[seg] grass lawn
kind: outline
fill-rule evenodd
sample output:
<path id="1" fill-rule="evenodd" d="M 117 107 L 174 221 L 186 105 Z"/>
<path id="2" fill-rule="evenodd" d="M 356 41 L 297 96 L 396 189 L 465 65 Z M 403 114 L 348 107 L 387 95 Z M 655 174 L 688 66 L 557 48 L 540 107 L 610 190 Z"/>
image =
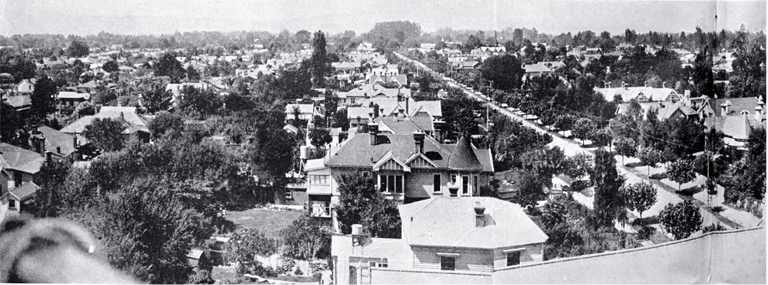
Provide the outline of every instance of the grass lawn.
<path id="1" fill-rule="evenodd" d="M 236 211 L 227 211 L 225 217 L 228 220 L 243 228 L 256 229 L 263 233 L 269 238 L 275 238 L 279 237 L 279 231 L 291 225 L 293 221 L 300 217 L 304 213 L 299 211 L 277 211 L 262 209 L 248 209 L 250 210 Z"/>

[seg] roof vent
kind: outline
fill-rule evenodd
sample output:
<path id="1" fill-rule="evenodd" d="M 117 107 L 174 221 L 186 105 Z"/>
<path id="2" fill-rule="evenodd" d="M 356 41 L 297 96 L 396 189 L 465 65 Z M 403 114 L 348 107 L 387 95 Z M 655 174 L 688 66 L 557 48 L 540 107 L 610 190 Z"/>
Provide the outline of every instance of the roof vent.
<path id="1" fill-rule="evenodd" d="M 474 207 L 476 224 L 476 227 L 484 227 L 486 223 L 485 221 L 485 217 L 484 210 L 485 212 L 485 207 L 481 205 L 479 201 L 477 201 Z"/>

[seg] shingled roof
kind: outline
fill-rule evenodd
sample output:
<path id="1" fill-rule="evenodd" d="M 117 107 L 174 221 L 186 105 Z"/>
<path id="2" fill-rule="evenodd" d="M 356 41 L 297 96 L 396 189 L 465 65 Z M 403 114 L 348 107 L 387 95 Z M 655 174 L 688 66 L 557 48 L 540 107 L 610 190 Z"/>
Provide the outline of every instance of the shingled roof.
<path id="1" fill-rule="evenodd" d="M 483 169 L 483 166 L 477 158 L 466 136 L 462 136 L 459 140 L 454 149 L 451 155 L 448 160 L 448 167 L 451 169 L 463 171 L 478 171 Z"/>
<path id="2" fill-rule="evenodd" d="M 5 162 L 7 168 L 32 174 L 37 173 L 45 160 L 43 156 L 36 152 L 28 150 L 5 143 L 0 143 L 0 154 Z"/>
<path id="3" fill-rule="evenodd" d="M 403 237 L 411 245 L 477 248 L 498 248 L 543 243 L 549 238 L 523 211 L 520 205 L 489 197 L 445 197 L 439 196 L 428 199 L 398 206 L 399 213 L 402 221 Z M 476 227 L 476 214 L 474 209 L 477 203 L 484 207 L 485 227 Z"/>

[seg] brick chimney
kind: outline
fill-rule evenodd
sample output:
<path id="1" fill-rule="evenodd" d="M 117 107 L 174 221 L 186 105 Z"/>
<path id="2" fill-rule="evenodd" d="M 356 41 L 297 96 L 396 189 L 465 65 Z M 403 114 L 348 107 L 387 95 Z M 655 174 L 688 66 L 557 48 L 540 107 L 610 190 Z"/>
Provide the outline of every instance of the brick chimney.
<path id="1" fill-rule="evenodd" d="M 485 208 L 483 205 L 482 206 L 478 200 L 475 204 L 474 209 L 475 215 L 476 227 L 481 228 L 479 227 L 484 227 L 486 224 L 485 213 L 484 215 Z"/>
<path id="2" fill-rule="evenodd" d="M 423 132 L 419 131 L 415 131 L 414 133 L 413 131 L 413 136 L 415 144 L 415 151 L 419 153 L 423 153 L 424 145 L 425 135 Z"/>
<path id="3" fill-rule="evenodd" d="M 377 144 L 378 124 L 373 123 L 369 123 L 368 125 L 370 140 L 369 139 L 371 147 L 372 146 L 374 146 Z"/>
<path id="4" fill-rule="evenodd" d="M 762 122 L 762 112 L 763 108 L 761 106 L 757 106 L 754 108 L 755 114 L 755 118 L 757 121 L 758 122 Z"/>
<path id="5" fill-rule="evenodd" d="M 621 85 L 622 83 L 622 88 L 626 90 L 628 89 L 628 87 L 626 83 L 622 81 Z"/>

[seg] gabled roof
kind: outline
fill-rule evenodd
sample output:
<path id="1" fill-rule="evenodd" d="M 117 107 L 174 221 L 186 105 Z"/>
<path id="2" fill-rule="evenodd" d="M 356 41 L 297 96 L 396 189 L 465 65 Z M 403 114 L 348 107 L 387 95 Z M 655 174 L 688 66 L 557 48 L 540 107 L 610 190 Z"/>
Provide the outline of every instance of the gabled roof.
<path id="1" fill-rule="evenodd" d="M 329 167 L 371 167 L 388 153 L 402 161 L 408 160 L 415 152 L 415 143 L 412 134 L 403 135 L 401 134 L 379 134 L 377 137 L 377 145 L 370 145 L 370 135 L 366 134 L 358 134 L 353 136 L 324 164 Z M 427 137 L 424 144 L 424 151 L 427 155 L 432 152 L 442 159 L 432 159 L 432 162 L 442 168 L 447 168 L 447 159 L 451 154 L 448 150 L 444 148 L 436 141 Z"/>
<path id="2" fill-rule="evenodd" d="M 7 102 L 9 105 L 17 109 L 26 107 L 30 107 L 32 105 L 31 96 L 29 95 L 18 95 L 14 96 L 6 96 Z"/>
<path id="3" fill-rule="evenodd" d="M 40 187 L 33 182 L 29 182 L 17 187 L 9 190 L 9 192 L 0 197 L 1 198 L 7 196 L 13 196 L 21 202 L 25 201 L 34 196 L 36 192 Z"/>
<path id="4" fill-rule="evenodd" d="M 94 119 L 98 118 L 103 119 L 109 118 L 110 119 L 116 119 L 120 121 L 125 125 L 126 129 L 123 133 L 132 133 L 136 131 L 149 132 L 147 125 L 149 120 L 136 113 L 136 107 L 123 107 L 103 106 L 97 114 L 90 116 L 84 116 L 61 129 L 60 132 L 71 134 L 80 134 L 84 131 L 86 126 L 90 125 Z"/>
<path id="5" fill-rule="evenodd" d="M 484 197 L 445 197 L 441 196 L 398 206 L 402 223 L 403 237 L 410 245 L 444 247 L 484 248 L 489 249 L 502 248 L 544 243 L 549 238 L 523 211 L 519 205 L 494 198 Z M 484 214 L 486 225 L 482 227 L 476 227 L 476 215 L 474 209 L 478 202 L 485 208 Z"/>
<path id="6" fill-rule="evenodd" d="M 528 64 L 524 66 L 525 72 L 528 73 L 549 73 L 554 72 L 550 68 L 540 63 L 535 63 L 537 64 Z"/>
<path id="7" fill-rule="evenodd" d="M 616 88 L 595 88 L 594 90 L 602 95 L 606 101 L 613 102 L 615 95 L 621 95 L 623 102 L 628 102 L 632 99 L 635 99 L 642 95 L 647 99 L 655 101 L 668 101 L 670 96 L 674 95 L 678 96 L 674 89 L 668 88 L 639 87 L 625 87 L 627 88 L 618 87 Z"/>
<path id="8" fill-rule="evenodd" d="M 477 158 L 466 136 L 462 136 L 459 140 L 450 156 L 448 160 L 448 166 L 450 169 L 464 171 L 479 171 L 483 169 L 483 166 Z"/>
<path id="9" fill-rule="evenodd" d="M 747 140 L 751 132 L 751 128 L 748 119 L 746 115 L 742 115 L 740 116 L 729 116 L 725 117 L 721 131 L 727 136 L 737 140 Z"/>
<path id="10" fill-rule="evenodd" d="M 348 119 L 352 120 L 356 120 L 357 117 L 360 117 L 362 119 L 366 119 L 370 117 L 369 113 L 373 113 L 373 108 L 367 107 L 348 107 L 347 110 L 347 115 Z"/>
<path id="11" fill-rule="evenodd" d="M 410 115 L 412 116 L 418 112 L 425 112 L 429 114 L 434 117 L 442 117 L 441 101 L 437 100 L 435 101 L 411 101 L 410 106 Z"/>
<path id="12" fill-rule="evenodd" d="M 373 170 L 375 171 L 379 171 L 387 162 L 392 161 L 394 162 L 401 167 L 403 171 L 407 172 L 411 171 L 410 167 L 404 162 L 399 159 L 393 155 L 391 151 L 389 151 L 373 165 Z"/>
<path id="13" fill-rule="evenodd" d="M 31 174 L 36 174 L 40 169 L 45 160 L 43 156 L 36 152 L 28 150 L 5 143 L 0 143 L 0 154 L 5 162 L 5 163 L 9 169 L 20 171 Z"/>
<path id="14" fill-rule="evenodd" d="M 389 116 L 385 117 L 379 117 L 373 120 L 379 124 L 379 130 L 381 131 L 390 130 L 392 133 L 397 134 L 406 135 L 411 134 L 416 131 L 423 130 L 413 122 L 412 122 L 410 118 L 402 118 L 395 116 Z"/>
<path id="15" fill-rule="evenodd" d="M 59 154 L 65 156 L 72 154 L 76 149 L 74 145 L 73 138 L 72 136 L 54 129 L 47 126 L 42 126 L 37 129 L 45 136 L 45 146 L 46 152 L 50 152 Z M 60 153 L 56 150 L 60 150 Z"/>

